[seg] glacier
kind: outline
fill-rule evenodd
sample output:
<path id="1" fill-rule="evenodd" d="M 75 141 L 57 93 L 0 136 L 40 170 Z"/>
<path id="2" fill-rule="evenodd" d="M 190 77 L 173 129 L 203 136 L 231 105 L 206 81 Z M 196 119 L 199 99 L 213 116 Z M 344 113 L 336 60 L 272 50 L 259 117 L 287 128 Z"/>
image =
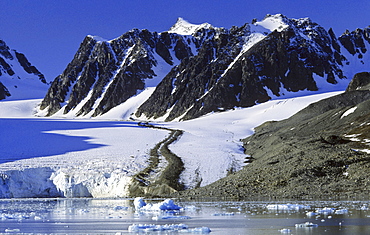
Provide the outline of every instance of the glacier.
<path id="1" fill-rule="evenodd" d="M 0 121 L 3 129 L 0 135 L 0 155 L 9 156 L 9 160 L 0 164 L 0 197 L 6 198 L 43 197 L 89 197 L 100 198 L 113 197 L 129 197 L 128 188 L 133 181 L 133 176 L 148 165 L 149 150 L 169 134 L 167 130 L 153 129 L 139 127 L 135 121 L 119 121 L 126 110 L 117 108 L 97 118 L 80 118 L 76 119 L 62 118 L 41 118 L 33 115 L 40 101 L 31 99 L 22 101 L 0 101 Z M 240 139 L 253 134 L 253 128 L 269 120 L 280 120 L 288 117 L 309 104 L 318 100 L 335 95 L 341 92 L 332 92 L 299 97 L 273 100 L 251 107 L 210 114 L 200 118 L 188 121 L 164 123 L 160 122 L 155 124 L 162 127 L 185 130 L 183 136 L 176 142 L 170 145 L 170 149 L 184 161 L 185 169 L 179 179 L 187 188 L 192 188 L 207 185 L 221 178 L 234 171 L 240 170 L 245 164 L 245 156 Z M 161 164 L 166 164 L 163 158 Z"/>

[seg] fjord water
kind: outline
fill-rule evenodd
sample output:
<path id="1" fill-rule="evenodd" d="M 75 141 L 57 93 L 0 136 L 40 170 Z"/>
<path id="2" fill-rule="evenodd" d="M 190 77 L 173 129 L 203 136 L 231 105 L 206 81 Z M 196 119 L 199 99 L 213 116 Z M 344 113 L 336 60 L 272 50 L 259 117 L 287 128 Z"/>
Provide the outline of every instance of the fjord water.
<path id="1" fill-rule="evenodd" d="M 176 211 L 136 211 L 132 199 L 1 199 L 0 204 L 1 215 L 0 226 L 0 233 L 25 234 L 31 233 L 38 234 L 175 234 L 182 233 L 199 234 L 200 230 L 193 229 L 206 227 L 211 230 L 210 234 L 323 234 L 370 234 L 370 201 L 325 201 L 321 202 L 315 201 L 296 202 L 258 201 L 210 201 L 206 202 L 173 200 L 184 209 Z M 135 224 L 157 225 L 162 228 L 167 224 L 166 230 L 162 229 L 156 230 L 143 229 L 138 231 L 129 231 L 129 227 Z M 185 230 L 171 229 L 173 224 L 183 224 L 189 228 Z M 153 200 L 146 203 L 157 203 L 162 200 Z"/>

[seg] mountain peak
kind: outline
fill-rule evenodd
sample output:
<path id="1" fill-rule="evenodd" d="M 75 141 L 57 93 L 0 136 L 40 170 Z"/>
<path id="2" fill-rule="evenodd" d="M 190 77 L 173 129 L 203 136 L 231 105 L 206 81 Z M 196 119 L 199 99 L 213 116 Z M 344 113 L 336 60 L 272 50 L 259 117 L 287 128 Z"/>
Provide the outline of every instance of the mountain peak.
<path id="1" fill-rule="evenodd" d="M 278 30 L 276 31 L 280 32 L 286 28 L 290 26 L 289 25 L 287 17 L 281 14 L 272 15 L 268 14 L 263 20 L 255 23 L 255 25 L 264 27 L 265 28 L 271 31 Z"/>
<path id="2" fill-rule="evenodd" d="M 90 35 L 86 36 L 89 37 L 93 39 L 98 42 L 100 42 L 109 41 L 99 36 Z"/>
<path id="3" fill-rule="evenodd" d="M 211 28 L 212 26 L 212 25 L 208 23 L 204 23 L 199 25 L 190 23 L 182 18 L 183 17 L 179 17 L 177 20 L 177 22 L 172 26 L 168 32 L 170 33 L 174 33 L 182 35 L 191 35 L 195 33 L 198 30 L 202 28 Z"/>

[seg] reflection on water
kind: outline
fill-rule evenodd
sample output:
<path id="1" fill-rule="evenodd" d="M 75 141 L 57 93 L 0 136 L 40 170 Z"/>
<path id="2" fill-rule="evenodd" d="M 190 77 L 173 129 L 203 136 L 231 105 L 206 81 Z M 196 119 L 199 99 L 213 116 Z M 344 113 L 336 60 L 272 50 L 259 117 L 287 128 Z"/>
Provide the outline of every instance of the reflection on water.
<path id="1" fill-rule="evenodd" d="M 152 224 L 156 225 L 175 224 L 184 224 L 190 228 L 208 227 L 212 230 L 211 234 L 370 234 L 370 201 L 339 201 L 311 202 L 274 202 L 270 201 L 258 202 L 205 202 L 181 201 L 174 199 L 175 203 L 183 207 L 181 211 L 169 213 L 163 212 L 145 212 L 137 213 L 134 208 L 133 200 L 124 199 L 14 199 L 0 200 L 0 233 L 73 234 L 130 234 L 128 230 L 129 226 L 135 224 Z M 168 231 L 142 232 L 146 234 L 178 234 L 178 231 Z"/>

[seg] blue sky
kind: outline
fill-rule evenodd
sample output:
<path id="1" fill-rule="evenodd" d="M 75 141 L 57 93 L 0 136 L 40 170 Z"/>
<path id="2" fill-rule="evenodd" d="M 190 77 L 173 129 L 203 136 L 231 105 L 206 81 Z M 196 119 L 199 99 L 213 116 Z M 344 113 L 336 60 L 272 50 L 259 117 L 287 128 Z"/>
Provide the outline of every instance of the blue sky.
<path id="1" fill-rule="evenodd" d="M 274 14 L 281 13 L 291 18 L 298 18 L 309 17 L 327 29 L 332 27 L 338 37 L 346 29 L 352 30 L 370 25 L 370 0 L 351 1 L 347 0 L 257 0 L 184 0 L 180 1 L 172 0 L 75 0 L 1 0 L 0 5 L 0 37 L 12 48 L 25 54 L 30 61 L 45 75 L 48 81 L 52 81 L 57 75 L 61 73 L 73 57 L 83 39 L 87 35 L 97 35 L 107 39 L 116 38 L 132 28 L 146 29 L 159 32 L 168 30 L 176 21 L 179 16 L 192 23 L 202 23 L 207 22 L 215 26 L 229 28 L 234 25 L 240 26 L 256 18 L 260 20 L 267 14 Z"/>

